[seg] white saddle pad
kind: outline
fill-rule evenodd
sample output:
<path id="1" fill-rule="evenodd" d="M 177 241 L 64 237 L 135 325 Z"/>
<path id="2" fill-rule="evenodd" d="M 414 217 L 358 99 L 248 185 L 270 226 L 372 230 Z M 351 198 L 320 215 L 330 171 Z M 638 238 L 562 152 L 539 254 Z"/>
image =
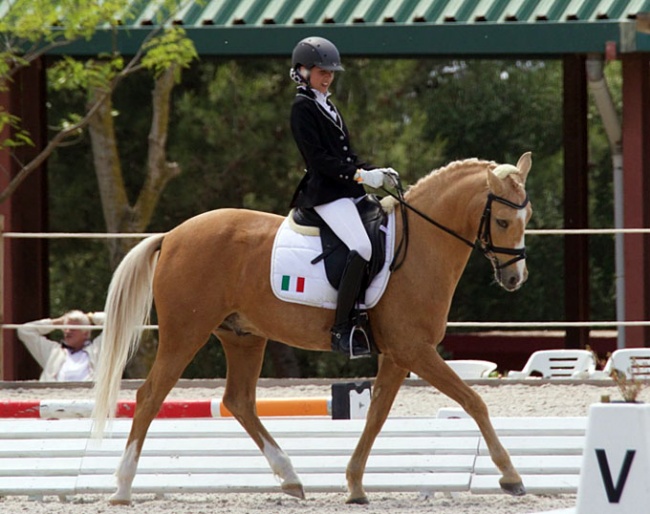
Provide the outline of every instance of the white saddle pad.
<path id="1" fill-rule="evenodd" d="M 323 259 L 314 265 L 310 262 L 322 253 L 320 237 L 312 227 L 305 228 L 310 235 L 303 234 L 302 227 L 297 227 L 287 216 L 279 228 L 274 241 L 271 260 L 271 283 L 273 292 L 279 299 L 289 302 L 330 309 L 335 309 L 337 301 L 337 290 L 332 287 L 327 279 Z M 389 263 L 393 260 L 395 231 L 394 229 L 395 215 L 392 211 L 388 216 L 386 231 L 386 259 L 381 271 L 373 280 L 367 289 L 365 302 L 360 308 L 369 309 L 376 305 L 385 291 L 390 274 Z"/>

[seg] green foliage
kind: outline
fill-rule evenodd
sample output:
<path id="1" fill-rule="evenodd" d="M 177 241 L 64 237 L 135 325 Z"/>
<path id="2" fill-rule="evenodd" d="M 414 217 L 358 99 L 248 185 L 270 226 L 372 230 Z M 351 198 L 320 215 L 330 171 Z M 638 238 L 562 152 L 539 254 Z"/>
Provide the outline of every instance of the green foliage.
<path id="1" fill-rule="evenodd" d="M 245 207 L 286 214 L 290 197 L 300 177 L 302 166 L 290 134 L 288 118 L 293 92 L 287 81 L 284 66 L 275 61 L 248 61 L 244 64 L 231 61 L 222 63 L 209 62 L 194 66 L 187 72 L 184 84 L 178 88 L 170 136 L 169 154 L 182 165 L 184 175 L 172 184 L 163 195 L 154 225 L 154 230 L 167 230 L 192 215 L 219 207 Z"/>
<path id="2" fill-rule="evenodd" d="M 112 275 L 108 259 L 108 253 L 103 243 L 96 241 L 76 240 L 72 243 L 65 240 L 56 240 L 50 244 L 51 257 L 49 270 L 50 276 L 50 310 L 53 315 L 60 314 L 73 309 L 80 309 L 88 312 L 103 311 L 106 287 Z"/>
<path id="3" fill-rule="evenodd" d="M 142 59 L 142 66 L 152 71 L 157 78 L 168 69 L 173 67 L 175 70 L 175 78 L 178 83 L 181 77 L 180 72 L 181 68 L 187 68 L 194 59 L 199 57 L 192 42 L 187 38 L 183 29 L 176 27 L 165 30 L 162 34 L 153 38 L 144 44 L 143 47 L 145 54 Z"/>
<path id="4" fill-rule="evenodd" d="M 79 89 L 89 91 L 101 90 L 110 91 L 111 83 L 124 66 L 124 60 L 120 55 L 115 56 L 107 56 L 103 59 L 90 59 L 83 61 L 67 56 L 53 63 L 48 69 L 48 79 L 50 86 L 55 90 L 74 90 Z"/>
<path id="5" fill-rule="evenodd" d="M 48 162 L 49 178 L 49 206 L 50 212 L 49 229 L 54 232 L 105 232 L 101 205 L 98 198 L 96 181 L 93 171 L 92 153 L 86 134 L 81 134 L 76 145 L 60 148 Z M 72 309 L 80 309 L 86 311 L 102 311 L 111 272 L 106 244 L 101 240 L 71 239 L 53 239 L 49 244 L 50 309 L 51 315 L 58 315 Z M 51 114 L 57 118 L 68 109 L 76 109 L 79 103 L 83 103 L 83 94 L 66 91 L 51 93 Z"/>
<path id="6" fill-rule="evenodd" d="M 520 154 L 527 150 L 532 150 L 534 159 L 555 154 L 561 150 L 562 138 L 561 64 L 553 61 L 463 61 L 445 62 L 433 61 L 430 68 L 424 106 L 428 113 L 427 138 L 442 137 L 446 143 L 446 159 L 451 160 L 475 156 L 500 162 L 515 162 Z"/>
<path id="7" fill-rule="evenodd" d="M 13 137 L 0 140 L 0 150 L 26 145 L 35 146 L 27 130 L 22 129 L 20 118 L 7 112 L 4 108 L 0 107 L 0 133 L 7 127 L 10 127 L 13 132 Z"/>
<path id="8" fill-rule="evenodd" d="M 91 38 L 99 27 L 116 27 L 137 17 L 144 4 L 143 0 L 7 0 L 2 5 L 7 9 L 0 18 L 0 32 L 3 36 L 0 42 L 0 90 L 5 90 L 16 70 L 29 64 L 46 53 L 51 48 L 64 46 L 76 41 Z M 144 67 L 157 76 L 170 67 L 174 68 L 176 81 L 180 81 L 180 74 L 198 54 L 182 28 L 170 27 L 153 34 L 143 45 L 142 54 L 138 54 L 126 65 L 123 57 L 118 54 L 100 55 L 93 59 L 82 60 L 66 56 L 52 63 L 48 69 L 49 86 L 55 90 L 85 90 L 89 101 L 98 100 L 97 92 L 111 94 L 119 79 Z M 2 147 L 10 148 L 32 143 L 28 133 L 20 128 L 20 120 L 0 110 L 0 131 L 8 126 L 15 130 L 11 136 L 2 142 Z M 152 20 L 163 26 L 170 14 L 183 8 L 190 0 L 160 0 Z M 84 104 L 79 113 L 67 113 L 56 124 L 62 132 L 69 126 L 83 121 L 89 105 Z M 66 137 L 77 137 L 79 132 L 73 131 Z"/>
<path id="9" fill-rule="evenodd" d="M 39 44 L 67 42 L 78 39 L 90 39 L 95 32 L 98 25 L 105 24 L 112 26 L 118 25 L 120 15 L 128 12 L 130 0 L 9 0 L 4 3 L 9 7 L 0 20 L 0 32 L 9 36 L 10 51 L 18 53 L 28 51 L 31 47 L 28 43 Z"/>
<path id="10" fill-rule="evenodd" d="M 0 91 L 5 91 L 8 89 L 8 85 L 11 81 L 11 77 L 12 71 L 18 67 L 23 67 L 29 65 L 29 61 L 17 54 L 13 54 L 9 51 L 0 51 L 0 79 Z"/>
<path id="11" fill-rule="evenodd" d="M 426 65 L 420 60 L 403 60 L 397 61 L 360 59 L 352 61 L 352 66 L 348 65 L 345 73 L 338 75 L 335 84 L 335 101 L 342 111 L 353 135 L 353 140 L 359 154 L 375 165 L 392 167 L 398 170 L 406 183 L 415 182 L 418 178 L 444 163 L 444 144 L 440 139 L 423 137 L 429 122 L 426 110 L 423 106 L 422 77 L 426 77 Z"/>

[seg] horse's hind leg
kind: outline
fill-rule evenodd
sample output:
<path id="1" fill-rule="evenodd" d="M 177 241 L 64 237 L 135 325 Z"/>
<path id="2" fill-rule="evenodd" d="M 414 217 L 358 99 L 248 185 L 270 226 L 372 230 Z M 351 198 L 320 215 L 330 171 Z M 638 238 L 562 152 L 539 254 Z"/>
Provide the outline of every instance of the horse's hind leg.
<path id="1" fill-rule="evenodd" d="M 274 474 L 282 480 L 281 487 L 282 491 L 292 496 L 304 499 L 303 487 L 293 467 L 289 458 L 263 426 L 257 414 L 256 407 L 256 385 L 261 371 L 266 343 L 266 339 L 250 334 L 239 336 L 231 332 L 220 331 L 216 334 L 222 342 L 227 360 L 227 378 L 223 401 L 224 405 L 235 417 L 251 437 L 266 458 Z"/>
<path id="2" fill-rule="evenodd" d="M 456 374 L 444 361 L 434 347 L 428 347 L 420 352 L 420 356 L 411 369 L 421 377 L 460 405 L 476 422 L 484 438 L 493 462 L 502 473 L 500 484 L 504 491 L 516 496 L 524 495 L 526 491 L 521 478 L 512 463 L 508 452 L 502 445 L 490 421 L 487 407 L 481 397 Z"/>
<path id="3" fill-rule="evenodd" d="M 152 421 L 159 411 L 162 403 L 198 350 L 207 341 L 208 335 L 203 338 L 180 330 L 175 332 L 166 327 L 160 333 L 160 340 L 155 360 L 147 378 L 137 392 L 136 399 L 136 408 L 131 429 L 123 455 L 115 475 L 117 479 L 117 490 L 110 498 L 110 503 L 115 505 L 130 504 L 132 483 L 136 473 L 137 464 L 147 432 Z"/>
<path id="4" fill-rule="evenodd" d="M 407 373 L 405 369 L 398 366 L 389 358 L 380 356 L 379 367 L 363 432 L 348 464 L 346 474 L 349 492 L 349 496 L 346 503 L 367 504 L 368 500 L 362 484 L 365 468 L 372 446 L 388 415 L 396 395 Z"/>

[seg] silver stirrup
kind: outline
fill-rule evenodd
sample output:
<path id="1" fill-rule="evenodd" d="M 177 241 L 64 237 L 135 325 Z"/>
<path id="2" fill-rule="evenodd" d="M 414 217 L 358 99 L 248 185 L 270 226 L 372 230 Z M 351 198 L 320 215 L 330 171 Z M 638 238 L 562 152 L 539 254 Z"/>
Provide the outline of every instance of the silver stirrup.
<path id="1" fill-rule="evenodd" d="M 362 333 L 367 347 L 369 351 L 371 351 L 370 342 L 367 333 L 364 328 L 356 324 L 350 331 L 349 342 L 349 356 L 350 360 L 355 359 L 368 357 L 368 354 L 360 355 L 353 355 L 353 343 L 355 332 L 358 331 Z"/>

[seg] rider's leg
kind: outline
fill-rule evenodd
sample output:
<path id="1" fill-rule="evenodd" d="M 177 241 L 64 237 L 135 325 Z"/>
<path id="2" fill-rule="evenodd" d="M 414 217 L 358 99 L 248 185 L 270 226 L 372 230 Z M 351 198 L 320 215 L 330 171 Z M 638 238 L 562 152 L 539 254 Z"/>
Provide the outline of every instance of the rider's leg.
<path id="1" fill-rule="evenodd" d="M 356 251 L 365 261 L 369 262 L 372 255 L 372 248 L 371 243 L 360 217 L 354 201 L 350 198 L 342 198 L 332 202 L 314 207 L 314 209 L 325 222 L 351 251 Z"/>
<path id="2" fill-rule="evenodd" d="M 356 332 L 355 327 L 358 321 L 354 318 L 355 308 L 359 295 L 367 263 L 356 251 L 350 251 L 338 290 L 337 305 L 334 324 L 331 330 L 332 338 L 332 350 L 348 354 L 351 358 L 367 356 L 371 354 L 370 344 L 364 331 Z M 366 313 L 359 313 L 360 317 Z"/>
<path id="3" fill-rule="evenodd" d="M 354 330 L 354 323 L 351 318 L 352 314 L 355 310 L 366 268 L 372 254 L 372 247 L 353 200 L 348 198 L 344 198 L 327 204 L 315 207 L 316 211 L 343 242 L 351 250 L 339 286 L 335 321 L 332 331 L 332 350 L 349 354 L 351 358 L 371 355 L 371 350 L 367 335 L 363 330 Z"/>

